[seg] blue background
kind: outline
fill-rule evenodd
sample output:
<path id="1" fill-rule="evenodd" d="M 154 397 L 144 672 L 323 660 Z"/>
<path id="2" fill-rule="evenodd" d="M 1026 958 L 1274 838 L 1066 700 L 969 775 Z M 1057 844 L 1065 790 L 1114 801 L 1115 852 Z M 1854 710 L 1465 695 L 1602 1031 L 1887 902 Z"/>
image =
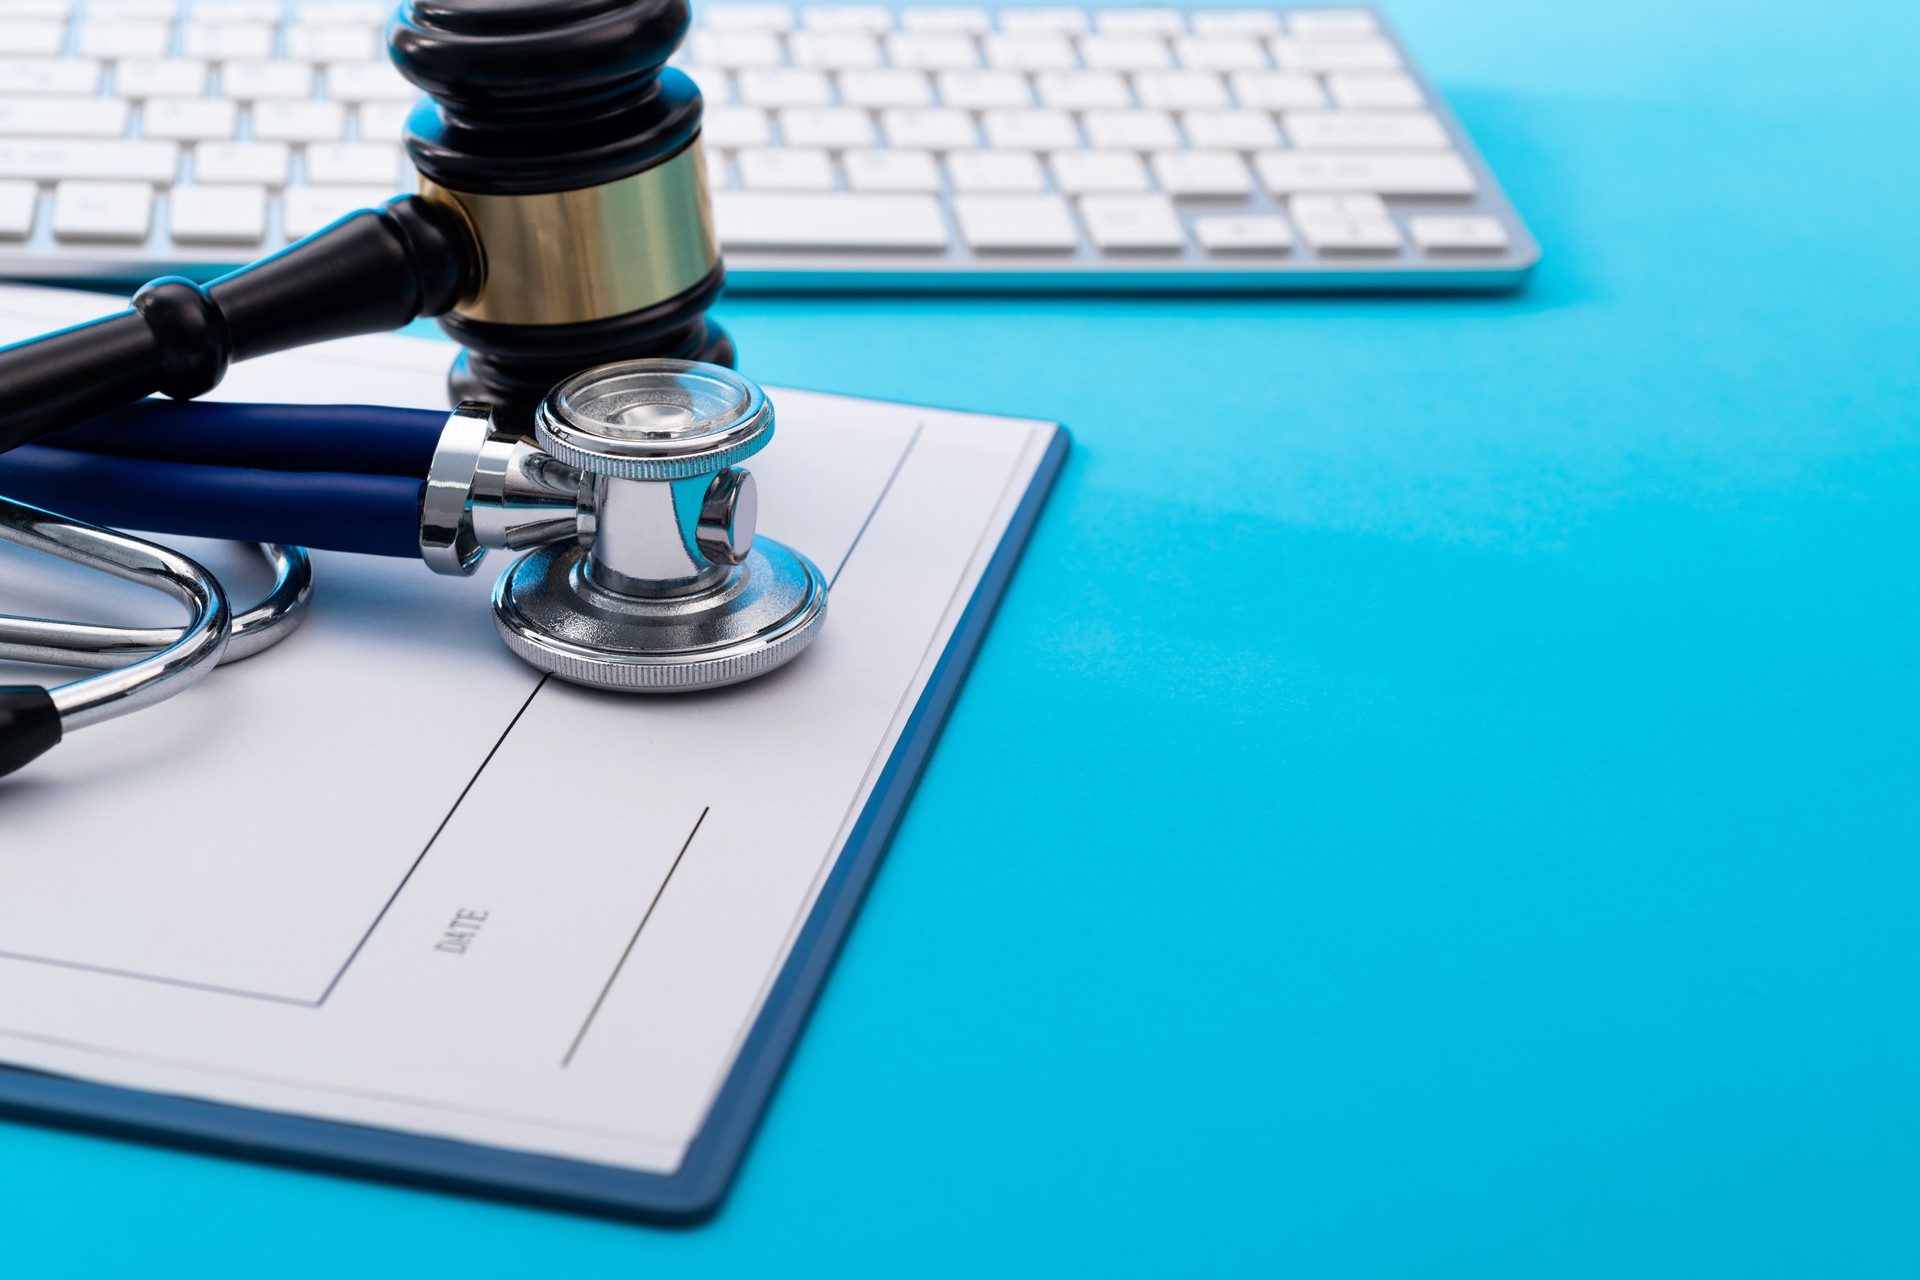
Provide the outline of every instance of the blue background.
<path id="1" fill-rule="evenodd" d="M 748 370 L 767 381 L 1065 420 L 1079 445 L 735 1192 L 715 1223 L 686 1233 L 642 1229 L 19 1127 L 0 1127 L 0 1268 L 22 1271 L 429 1275 L 1275 1273 L 1321 1276 L 1912 1275 L 1920 1261 L 1920 1017 L 1915 998 L 1920 440 L 1919 6 L 1770 0 L 1393 0 L 1388 10 L 1546 248 L 1532 287 L 1512 299 L 728 300 Z"/>

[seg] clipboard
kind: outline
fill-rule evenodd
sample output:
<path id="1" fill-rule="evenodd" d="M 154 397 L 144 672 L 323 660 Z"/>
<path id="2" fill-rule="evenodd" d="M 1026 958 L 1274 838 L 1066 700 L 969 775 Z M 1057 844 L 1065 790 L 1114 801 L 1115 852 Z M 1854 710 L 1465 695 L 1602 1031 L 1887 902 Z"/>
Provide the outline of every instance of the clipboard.
<path id="1" fill-rule="evenodd" d="M 366 998 L 377 984 L 362 975 L 386 965 L 409 964 L 392 972 L 428 974 L 433 982 L 465 963 L 455 952 L 421 960 L 419 938 L 402 949 L 394 940 L 405 936 L 412 907 L 447 855 L 439 845 L 461 829 L 463 807 L 481 804 L 495 780 L 486 771 L 498 769 L 542 715 L 602 717 L 581 723 L 603 724 L 608 715 L 632 715 L 602 698 L 579 695 L 548 681 L 539 681 L 404 877 L 318 1000 L 288 1000 L 261 1014 L 266 1002 L 280 998 L 274 991 L 217 993 L 218 984 L 135 972 L 113 964 L 85 962 L 23 951 L 25 944 L 9 936 L 9 919 L 0 908 L 0 977 L 11 970 L 21 986 L 43 984 L 51 995 L 39 1005 L 33 996 L 0 995 L 0 1064 L 0 1098 L 0 1115 L 120 1137 L 155 1141 L 204 1151 L 642 1221 L 685 1223 L 703 1219 L 718 1208 L 747 1148 L 760 1117 L 858 909 L 983 639 L 1068 449 L 1068 434 L 1055 424 L 980 418 L 980 441 L 990 434 L 987 423 L 999 423 L 1003 452 L 1018 453 L 963 582 L 938 630 L 937 643 L 921 656 L 911 693 L 888 732 L 885 750 L 875 756 L 835 843 L 818 867 L 818 875 L 735 1041 L 731 1042 L 715 1086 L 706 1094 L 676 1159 L 659 1158 L 651 1169 L 644 1158 L 603 1159 L 564 1150 L 570 1140 L 560 1120 L 553 1121 L 555 1137 L 524 1140 L 516 1129 L 502 1142 L 462 1133 L 461 1126 L 509 1123 L 462 1116 L 442 1121 L 419 1105 L 412 1110 L 384 1098 L 304 1093 L 267 1072 L 215 1061 L 188 1063 L 167 1056 L 166 1037 L 184 1035 L 156 1015 L 153 1028 L 118 1031 L 96 1027 L 85 1044 L 72 1028 L 56 1025 L 54 996 L 72 1003 L 75 991 L 117 1001 L 136 1011 L 160 1007 L 157 1002 L 198 1000 L 221 1011 L 261 996 L 235 1017 L 282 1018 L 282 1023 L 236 1021 L 235 1043 L 218 1046 L 238 1063 L 263 1046 L 247 1044 L 247 1026 L 313 1026 L 341 1003 Z M 824 420 L 867 413 L 883 435 L 885 421 L 911 432 L 911 439 L 853 537 L 842 565 L 853 565 L 856 550 L 875 534 L 876 513 L 895 512 L 891 500 L 914 452 L 928 432 L 940 433 L 965 450 L 968 415 L 777 391 L 772 392 L 784 429 L 791 405 L 797 418 Z M 342 368 L 384 369 L 383 377 L 400 377 L 423 398 L 432 391 L 424 373 L 435 372 L 448 351 L 445 345 L 398 338 L 353 340 L 261 362 L 280 362 L 282 382 L 322 389 L 338 387 Z M 613 1023 L 624 1016 L 637 1025 L 645 1021 L 643 1002 L 619 1006 L 620 999 L 639 983 L 634 955 L 653 945 L 649 922 L 675 882 L 687 850 L 685 845 L 652 898 L 561 1066 L 567 1067 L 592 1027 L 594 1049 L 614 1041 Z M 8 824 L 8 791 L 0 788 L 0 889 L 11 873 L 4 850 L 42 844 L 52 827 L 32 823 L 62 822 L 71 808 L 42 805 L 30 794 L 18 832 Z M 0 338 L 9 319 L 41 325 L 67 318 L 48 312 L 95 305 L 92 300 L 34 290 L 0 289 Z M 267 663 L 298 663 L 297 636 L 287 642 L 289 653 L 262 656 L 260 681 L 269 680 Z M 783 697 L 804 701 L 807 656 L 802 657 Z M 728 704 L 714 704 L 714 716 L 754 707 L 745 688 Z M 487 924 L 476 928 L 481 941 L 460 944 L 477 952 L 490 945 Z M 173 961 L 183 974 L 203 960 L 184 952 Z M 236 399 L 259 398 L 243 380 L 226 394 Z M 851 637 L 864 623 L 856 608 L 843 626 Z M 247 664 L 235 668 L 233 697 L 240 698 Z M 315 366 L 287 379 L 288 368 L 303 358 Z M 689 847 L 709 815 L 704 809 L 687 840 Z M 327 561 L 319 564 L 320 593 L 327 592 Z M 806 432 L 795 429 L 792 449 L 805 449 Z M 375 1058 L 393 1047 L 371 1036 Z M 172 942 L 161 934 L 151 950 L 164 951 Z M 394 1123 L 367 1121 L 390 1112 L 400 1118 Z M 557 1107 L 571 1100 L 558 1093 L 545 1101 Z M 188 705 L 201 695 L 198 690 L 177 702 Z M 326 595 L 317 596 L 316 615 L 325 606 Z M 829 608 L 828 629 L 840 621 Z M 77 932 L 66 945 L 89 940 Z M 1017 449 L 1006 443 L 1024 431 Z M 365 629 L 366 618 L 345 620 Z M 112 734 L 111 725 L 87 733 Z M 462 1082 L 478 1090 L 488 1081 Z M 100 1018 L 117 1028 L 124 1019 Z M 70 1015 L 84 1023 L 86 1009 Z M 773 489 L 763 472 L 763 492 Z M 31 865 L 17 874 L 31 878 Z M 47 892 L 59 892 L 55 878 Z M 816 677 L 831 669 L 823 663 Z"/>

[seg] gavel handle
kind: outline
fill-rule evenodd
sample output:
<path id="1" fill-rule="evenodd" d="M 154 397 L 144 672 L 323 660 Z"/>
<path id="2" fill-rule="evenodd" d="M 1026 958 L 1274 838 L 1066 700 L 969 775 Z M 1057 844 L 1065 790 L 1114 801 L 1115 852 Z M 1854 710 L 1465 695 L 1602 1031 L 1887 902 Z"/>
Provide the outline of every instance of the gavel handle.
<path id="1" fill-rule="evenodd" d="M 450 309 L 478 280 L 479 254 L 464 223 L 451 211 L 408 195 L 353 214 L 272 256 L 202 286 L 180 277 L 158 278 L 137 291 L 127 311 L 0 349 L 0 452 L 156 392 L 185 400 L 217 386 L 231 362 L 338 337 L 391 330 Z"/>

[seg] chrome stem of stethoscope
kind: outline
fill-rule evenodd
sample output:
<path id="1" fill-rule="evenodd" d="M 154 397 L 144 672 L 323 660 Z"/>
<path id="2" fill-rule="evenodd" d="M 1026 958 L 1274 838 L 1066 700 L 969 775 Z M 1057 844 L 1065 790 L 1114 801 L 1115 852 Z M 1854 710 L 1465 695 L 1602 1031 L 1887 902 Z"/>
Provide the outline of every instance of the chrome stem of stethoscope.
<path id="1" fill-rule="evenodd" d="M 127 627 L 0 615 L 0 659 L 94 669 L 116 668 L 155 654 L 183 640 L 183 627 Z M 233 616 L 228 644 L 219 661 L 223 666 L 254 656 L 284 639 L 303 620 L 313 589 L 311 559 L 305 548 L 269 543 L 253 544 L 275 575 L 273 585 L 259 603 Z"/>
<path id="2" fill-rule="evenodd" d="M 157 652 L 120 667 L 46 690 L 61 734 L 150 706 L 195 684 L 214 668 L 229 643 L 232 618 L 224 593 L 210 574 L 193 560 L 162 546 L 0 497 L 0 539 L 159 590 L 188 606 L 194 615 L 177 640 Z M 33 619 L 8 618 L 12 624 L 31 624 Z"/>

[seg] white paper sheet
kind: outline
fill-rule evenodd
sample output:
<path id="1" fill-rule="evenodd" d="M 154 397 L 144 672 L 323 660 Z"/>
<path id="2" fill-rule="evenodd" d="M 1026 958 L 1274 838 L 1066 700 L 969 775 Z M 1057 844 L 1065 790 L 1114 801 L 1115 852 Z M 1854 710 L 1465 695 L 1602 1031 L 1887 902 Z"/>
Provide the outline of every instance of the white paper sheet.
<path id="1" fill-rule="evenodd" d="M 661 1172 L 677 1168 L 1047 446 L 1052 425 L 772 389 L 777 439 L 751 465 L 760 481 L 763 531 L 805 551 L 834 581 L 822 637 L 792 666 L 754 683 L 705 694 L 650 698 L 593 693 L 545 679 L 510 656 L 494 635 L 486 593 L 509 559 L 496 553 L 473 580 L 437 578 L 418 563 L 318 553 L 313 613 L 291 639 L 157 708 L 84 730 L 0 787 L 0 1061 L 98 1081 Z M 218 395 L 227 399 L 440 405 L 449 345 L 418 338 L 352 339 L 235 367 Z M 169 617 L 169 603 L 31 556 L 0 556 L 0 610 L 134 621 Z M 0 343 L 104 313 L 107 299 L 0 288 Z M 0 682 L 58 682 L 58 672 L 0 665 Z M 193 543 L 221 573 L 234 556 Z"/>

